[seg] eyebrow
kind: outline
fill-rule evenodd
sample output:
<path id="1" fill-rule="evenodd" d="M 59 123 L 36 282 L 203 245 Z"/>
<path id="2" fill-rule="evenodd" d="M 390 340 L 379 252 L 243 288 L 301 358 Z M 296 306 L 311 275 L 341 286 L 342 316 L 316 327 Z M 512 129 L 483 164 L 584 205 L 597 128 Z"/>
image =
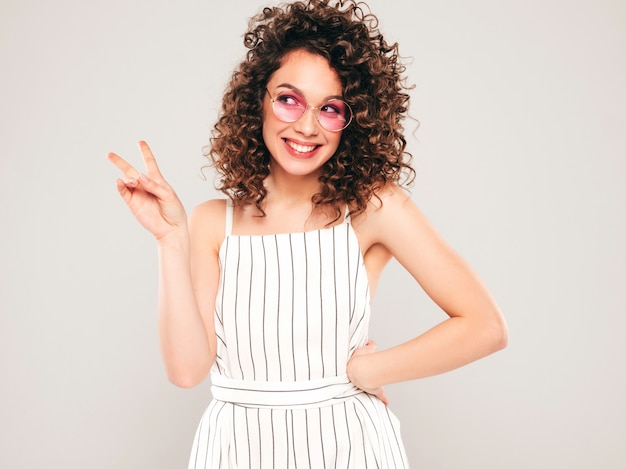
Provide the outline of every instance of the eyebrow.
<path id="1" fill-rule="evenodd" d="M 305 95 L 300 89 L 293 85 L 288 83 L 283 83 L 276 86 L 276 89 L 281 88 L 286 88 L 291 90 L 295 92 L 306 99 Z M 342 100 L 344 99 L 342 95 L 331 95 L 326 97 L 325 97 L 323 101 L 325 102 L 332 99 L 338 99 Z"/>

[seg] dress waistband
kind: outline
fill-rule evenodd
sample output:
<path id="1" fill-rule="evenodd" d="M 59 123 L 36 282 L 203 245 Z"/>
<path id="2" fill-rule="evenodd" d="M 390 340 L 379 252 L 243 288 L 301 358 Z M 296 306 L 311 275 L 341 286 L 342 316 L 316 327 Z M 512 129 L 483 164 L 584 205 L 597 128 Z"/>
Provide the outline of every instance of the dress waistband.
<path id="1" fill-rule="evenodd" d="M 355 387 L 345 375 L 314 380 L 286 382 L 280 381 L 264 381 L 242 380 L 228 378 L 218 373 L 211 373 L 212 384 L 211 391 L 214 399 L 247 407 L 290 408 L 302 408 L 321 407 L 338 403 L 364 391 Z"/>

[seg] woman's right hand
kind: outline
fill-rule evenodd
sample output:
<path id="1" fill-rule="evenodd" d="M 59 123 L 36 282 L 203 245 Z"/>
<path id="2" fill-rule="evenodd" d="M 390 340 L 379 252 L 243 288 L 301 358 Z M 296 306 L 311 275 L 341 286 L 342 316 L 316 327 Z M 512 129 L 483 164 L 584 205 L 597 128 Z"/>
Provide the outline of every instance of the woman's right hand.
<path id="1" fill-rule="evenodd" d="M 141 173 L 121 157 L 113 153 L 109 153 L 107 157 L 124 175 L 124 179 L 119 178 L 116 182 L 117 188 L 121 196 L 140 224 L 153 234 L 158 241 L 164 240 L 167 236 L 180 230 L 187 231 L 187 217 L 183 206 L 173 189 L 164 179 L 157 165 L 155 158 L 146 142 L 140 141 L 139 146 L 146 168 L 146 174 Z"/>

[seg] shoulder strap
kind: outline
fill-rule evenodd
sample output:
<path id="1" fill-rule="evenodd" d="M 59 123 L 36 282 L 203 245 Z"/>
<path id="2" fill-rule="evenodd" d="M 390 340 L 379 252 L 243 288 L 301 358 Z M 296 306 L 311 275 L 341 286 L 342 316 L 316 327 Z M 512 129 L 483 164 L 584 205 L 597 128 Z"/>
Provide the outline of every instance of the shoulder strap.
<path id="1" fill-rule="evenodd" d="M 346 223 L 350 223 L 350 211 L 348 203 L 347 205 L 346 203 L 344 217 L 344 222 Z"/>
<path id="2" fill-rule="evenodd" d="M 230 198 L 226 199 L 225 223 L 225 236 L 228 236 L 232 234 L 233 218 L 234 204 Z"/>

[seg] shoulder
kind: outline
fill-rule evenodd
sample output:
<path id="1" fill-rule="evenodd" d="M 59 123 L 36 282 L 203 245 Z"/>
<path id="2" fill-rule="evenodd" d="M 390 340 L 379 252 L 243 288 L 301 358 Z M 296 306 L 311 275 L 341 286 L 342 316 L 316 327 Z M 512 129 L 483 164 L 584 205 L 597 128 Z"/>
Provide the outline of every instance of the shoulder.
<path id="1" fill-rule="evenodd" d="M 442 272 L 456 272 L 463 263 L 462 259 L 437 231 L 407 192 L 395 185 L 387 185 L 371 203 L 367 210 L 354 221 L 355 230 L 364 251 L 372 247 L 379 247 L 378 251 L 383 250 L 393 257 L 420 282 L 432 280 L 436 277 L 440 280 Z"/>
<path id="2" fill-rule="evenodd" d="M 415 205 L 412 201 L 410 192 L 402 188 L 398 185 L 394 183 L 389 183 L 380 190 L 375 193 L 375 196 L 368 206 L 368 212 L 380 216 L 388 215 L 395 211 L 405 209 L 410 205 Z"/>
<path id="3" fill-rule="evenodd" d="M 381 244 L 394 253 L 400 248 L 399 243 L 415 239 L 432 232 L 432 228 L 428 220 L 411 197 L 410 193 L 396 184 L 390 183 L 376 193 L 370 201 L 366 210 L 353 219 L 352 223 L 362 245 L 365 251 L 372 245 Z"/>
<path id="4" fill-rule="evenodd" d="M 375 193 L 369 202 L 365 211 L 361 213 L 352 220 L 356 230 L 377 231 L 386 227 L 391 228 L 390 224 L 401 223 L 408 213 L 417 209 L 417 207 L 411 198 L 411 194 L 406 190 L 394 183 L 390 183 Z"/>
<path id="5" fill-rule="evenodd" d="M 222 220 L 225 216 L 226 205 L 227 199 L 212 199 L 202 203 L 198 205 L 192 210 L 191 214 L 191 218 L 199 218 L 206 219 L 207 217 L 213 221 L 217 221 L 214 219 L 222 217 Z"/>
<path id="6" fill-rule="evenodd" d="M 200 241 L 202 245 L 211 246 L 217 251 L 225 236 L 226 204 L 226 199 L 211 199 L 196 206 L 191 212 L 189 218 L 189 229 L 192 242 L 196 241 Z"/>

